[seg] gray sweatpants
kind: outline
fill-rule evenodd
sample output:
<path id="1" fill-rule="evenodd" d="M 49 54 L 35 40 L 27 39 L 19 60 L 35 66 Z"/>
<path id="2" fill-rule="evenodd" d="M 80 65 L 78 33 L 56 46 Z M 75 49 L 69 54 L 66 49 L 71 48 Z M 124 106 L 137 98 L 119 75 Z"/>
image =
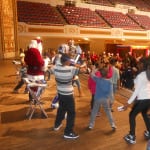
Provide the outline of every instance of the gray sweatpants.
<path id="1" fill-rule="evenodd" d="M 94 127 L 95 121 L 95 119 L 101 105 L 103 107 L 106 114 L 108 118 L 109 122 L 112 128 L 112 126 L 115 126 L 114 120 L 112 114 L 110 106 L 110 101 L 106 99 L 103 99 L 99 100 L 94 100 L 94 103 L 93 108 L 91 113 L 89 126 Z"/>

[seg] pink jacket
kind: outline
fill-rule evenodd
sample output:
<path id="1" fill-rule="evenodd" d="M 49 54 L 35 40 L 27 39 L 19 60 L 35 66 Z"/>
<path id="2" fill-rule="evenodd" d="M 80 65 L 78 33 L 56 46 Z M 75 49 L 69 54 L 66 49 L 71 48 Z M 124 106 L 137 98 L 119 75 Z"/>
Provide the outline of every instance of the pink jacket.
<path id="1" fill-rule="evenodd" d="M 96 82 L 90 77 L 92 76 L 89 76 L 88 81 L 88 87 L 91 93 L 91 94 L 95 94 L 96 88 Z M 107 76 L 107 78 L 111 78 L 113 73 L 112 68 L 110 65 Z M 100 71 L 98 71 L 94 74 L 98 77 L 101 77 L 101 75 Z"/>

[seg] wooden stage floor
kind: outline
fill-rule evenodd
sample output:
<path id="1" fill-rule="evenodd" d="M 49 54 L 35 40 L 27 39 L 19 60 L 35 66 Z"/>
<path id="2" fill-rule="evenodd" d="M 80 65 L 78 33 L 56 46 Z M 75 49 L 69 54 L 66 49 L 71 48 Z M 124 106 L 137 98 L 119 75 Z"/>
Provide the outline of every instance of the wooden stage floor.
<path id="1" fill-rule="evenodd" d="M 3 150 L 57 150 L 61 149 L 62 150 L 146 150 L 147 141 L 145 141 L 143 134 L 145 127 L 141 115 L 138 115 L 137 120 L 137 126 L 136 130 L 137 142 L 135 145 L 130 145 L 126 143 L 123 139 L 124 135 L 128 133 L 129 129 L 128 116 L 130 109 L 122 112 L 117 112 L 117 107 L 123 104 L 132 93 L 127 90 L 121 89 L 116 95 L 114 106 L 114 110 L 113 115 L 118 129 L 113 133 L 109 124 L 103 109 L 101 109 L 101 116 L 96 118 L 96 123 L 95 127 L 92 131 L 87 130 L 90 114 L 90 100 L 91 96 L 87 87 L 87 75 L 81 75 L 80 79 L 83 92 L 83 96 L 81 97 L 78 96 L 78 92 L 76 86 L 75 89 L 76 113 L 75 131 L 80 135 L 79 139 L 75 140 L 65 140 L 63 137 L 63 130 L 65 126 L 65 119 L 63 122 L 63 127 L 58 131 L 53 131 L 53 126 L 56 114 L 56 110 L 51 110 L 49 107 L 52 99 L 56 93 L 56 87 L 53 75 L 50 81 L 48 81 L 48 86 L 45 91 L 43 95 L 42 99 L 44 103 L 44 107 L 48 115 L 47 119 L 42 118 L 39 110 L 37 109 L 36 113 L 32 120 L 28 120 L 25 115 L 28 107 L 28 95 L 23 93 L 24 87 L 21 88 L 19 94 L 12 94 L 12 91 L 16 84 L 16 76 L 14 76 L 16 71 L 14 65 L 12 64 L 12 60 L 6 61 L 0 61 L 0 122 L 0 149 Z"/>

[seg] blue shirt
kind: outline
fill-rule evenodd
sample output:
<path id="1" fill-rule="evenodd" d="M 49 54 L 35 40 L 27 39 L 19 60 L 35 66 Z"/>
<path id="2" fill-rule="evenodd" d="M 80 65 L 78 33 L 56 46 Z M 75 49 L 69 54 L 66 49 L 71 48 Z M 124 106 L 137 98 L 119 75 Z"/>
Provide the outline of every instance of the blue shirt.
<path id="1" fill-rule="evenodd" d="M 107 79 L 100 77 L 92 76 L 93 79 L 96 83 L 96 91 L 94 97 L 95 100 L 109 99 L 108 98 L 112 99 L 113 93 L 113 87 L 111 81 L 108 79 Z"/>

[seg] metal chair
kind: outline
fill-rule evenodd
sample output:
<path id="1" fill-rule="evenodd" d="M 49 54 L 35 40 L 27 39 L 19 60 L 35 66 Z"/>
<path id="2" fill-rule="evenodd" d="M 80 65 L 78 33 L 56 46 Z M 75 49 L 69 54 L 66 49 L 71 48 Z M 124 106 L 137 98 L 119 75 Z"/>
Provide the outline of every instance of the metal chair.
<path id="1" fill-rule="evenodd" d="M 24 78 L 25 83 L 27 84 L 27 88 L 29 92 L 31 98 L 30 99 L 29 108 L 26 114 L 26 116 L 30 117 L 27 119 L 31 120 L 35 111 L 35 110 L 37 107 L 38 105 L 41 111 L 44 116 L 44 117 L 48 118 L 48 116 L 43 107 L 43 103 L 41 101 L 41 96 L 43 93 L 47 85 L 45 81 L 43 83 L 43 79 L 42 81 L 32 81 L 27 78 Z"/>

